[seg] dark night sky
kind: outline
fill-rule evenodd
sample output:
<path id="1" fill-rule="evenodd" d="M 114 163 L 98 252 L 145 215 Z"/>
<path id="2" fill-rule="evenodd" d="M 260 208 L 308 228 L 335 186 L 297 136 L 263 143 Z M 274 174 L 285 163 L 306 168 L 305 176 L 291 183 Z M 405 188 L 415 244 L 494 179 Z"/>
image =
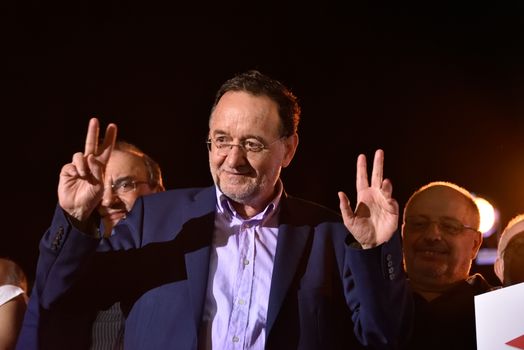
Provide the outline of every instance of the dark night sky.
<path id="1" fill-rule="evenodd" d="M 414 189 L 433 180 L 449 180 L 493 201 L 500 208 L 502 224 L 524 209 L 524 7 L 517 5 L 479 8 L 438 7 L 349 6 L 343 8 L 329 3 L 296 9 L 290 7 L 250 9 L 231 8 L 225 17 L 218 9 L 183 11 L 176 8 L 134 5 L 116 1 L 75 2 L 75 6 L 41 1 L 27 1 L 3 10 L 2 31 L 2 112 L 4 163 L 4 228 L 0 252 L 21 262 L 31 277 L 34 272 L 38 251 L 38 240 L 49 224 L 56 202 L 56 188 L 60 167 L 71 159 L 73 153 L 82 150 L 88 118 L 97 115 L 104 123 L 117 122 L 121 137 L 138 145 L 161 163 L 168 188 L 210 185 L 205 142 L 208 114 L 214 93 L 224 80 L 241 71 L 255 67 L 285 82 L 299 98 L 304 112 L 300 127 L 301 142 L 297 156 L 283 176 L 288 192 L 338 209 L 337 190 L 343 190 L 355 199 L 354 178 L 356 157 L 360 152 L 372 157 L 375 148 L 384 148 L 386 157 L 385 175 L 393 180 L 395 196 L 402 205 Z"/>

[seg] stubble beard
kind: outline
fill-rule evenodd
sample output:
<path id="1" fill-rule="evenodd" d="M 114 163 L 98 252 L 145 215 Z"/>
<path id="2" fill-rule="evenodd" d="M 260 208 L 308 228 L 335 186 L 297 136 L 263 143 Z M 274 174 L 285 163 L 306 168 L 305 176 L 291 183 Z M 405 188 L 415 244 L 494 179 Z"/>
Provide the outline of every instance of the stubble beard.
<path id="1" fill-rule="evenodd" d="M 238 181 L 222 180 L 218 175 L 216 178 L 215 183 L 222 193 L 232 200 L 238 203 L 243 204 L 249 204 L 256 195 L 259 185 L 250 178 L 242 177 L 242 181 Z"/>

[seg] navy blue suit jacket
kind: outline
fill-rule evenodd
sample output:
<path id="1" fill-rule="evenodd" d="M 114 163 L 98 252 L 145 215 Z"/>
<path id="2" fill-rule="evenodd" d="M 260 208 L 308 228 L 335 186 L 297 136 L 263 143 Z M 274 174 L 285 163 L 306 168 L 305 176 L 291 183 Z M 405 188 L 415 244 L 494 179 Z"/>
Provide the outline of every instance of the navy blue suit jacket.
<path id="1" fill-rule="evenodd" d="M 197 349 L 199 329 L 205 301 L 216 204 L 215 187 L 174 190 L 138 198 L 130 214 L 116 226 L 114 236 L 101 241 L 76 230 L 58 206 L 51 226 L 42 239 L 35 286 L 36 297 L 47 321 L 39 324 L 39 341 L 44 349 L 66 344 L 68 336 L 60 328 L 64 322 L 119 301 L 127 315 L 125 341 L 125 349 Z M 405 340 L 411 324 L 412 304 L 409 289 L 401 267 L 402 255 L 398 231 L 390 241 L 378 247 L 364 250 L 353 247 L 354 241 L 337 213 L 313 203 L 284 195 L 281 202 L 278 239 L 268 305 L 266 336 L 266 349 L 344 349 L 359 348 L 361 343 L 373 349 L 395 348 Z"/>

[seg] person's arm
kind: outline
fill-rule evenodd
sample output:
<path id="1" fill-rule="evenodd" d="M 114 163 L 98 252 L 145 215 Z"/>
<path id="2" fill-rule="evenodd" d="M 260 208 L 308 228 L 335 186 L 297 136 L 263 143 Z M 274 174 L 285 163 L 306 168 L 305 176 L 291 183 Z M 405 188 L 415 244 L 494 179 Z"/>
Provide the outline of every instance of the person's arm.
<path id="1" fill-rule="evenodd" d="M 411 331 L 413 319 L 413 300 L 408 282 L 402 267 L 402 252 L 399 232 L 396 232 L 388 241 L 376 247 L 367 249 L 359 249 L 350 246 L 346 247 L 344 282 L 347 301 L 352 313 L 355 334 L 361 343 L 373 349 L 399 349 L 405 344 Z"/>
<path id="2" fill-rule="evenodd" d="M 363 154 L 358 157 L 356 182 L 357 200 L 355 211 L 351 209 L 349 199 L 343 192 L 339 192 L 340 208 L 345 226 L 358 243 L 349 245 L 346 249 L 345 270 L 345 287 L 348 304 L 351 308 L 357 336 L 363 344 L 375 349 L 395 349 L 400 347 L 409 335 L 411 328 L 413 305 L 410 289 L 402 267 L 402 250 L 398 231 L 399 209 L 398 203 L 392 196 L 392 183 L 383 177 L 384 154 L 382 150 L 376 150 L 370 183 L 368 178 L 366 158 Z"/>
<path id="3" fill-rule="evenodd" d="M 73 155 L 71 162 L 64 165 L 60 172 L 58 188 L 58 205 L 51 226 L 40 241 L 40 254 L 37 269 L 35 285 L 35 292 L 39 294 L 39 300 L 43 308 L 48 308 L 66 292 L 79 277 L 80 272 L 90 254 L 94 253 L 99 242 L 97 235 L 98 230 L 96 209 L 102 199 L 104 190 L 112 189 L 110 184 L 104 184 L 104 172 L 116 139 L 117 129 L 116 124 L 108 124 L 103 143 L 99 147 L 99 121 L 93 117 L 89 122 L 85 143 L 84 153 L 78 152 Z"/>
<path id="4" fill-rule="evenodd" d="M 81 231 L 72 224 L 68 216 L 60 206 L 56 206 L 55 213 L 51 225 L 41 239 L 39 247 L 39 255 L 33 293 L 38 293 L 40 305 L 45 309 L 49 309 L 74 285 L 79 283 L 83 277 L 82 272 L 82 267 L 95 253 L 100 241 L 100 239 Z"/>
<path id="5" fill-rule="evenodd" d="M 19 294 L 19 295 L 0 306 L 0 349 L 7 350 L 14 349 L 22 323 L 25 311 L 27 306 L 24 294 Z"/>
<path id="6" fill-rule="evenodd" d="M 32 294 L 37 294 L 40 306 L 49 311 L 69 305 L 73 305 L 75 309 L 90 309 L 102 307 L 115 302 L 135 284 L 136 271 L 132 267 L 134 249 L 140 246 L 140 237 L 136 236 L 129 228 L 127 224 L 118 225 L 118 233 L 109 238 L 97 237 L 81 231 L 71 223 L 66 213 L 57 204 L 51 225 L 42 238 L 39 245 L 40 252 L 37 265 L 36 277 Z M 130 217 L 142 217 L 142 202 L 140 197 L 135 203 L 133 210 L 128 214 L 127 223 Z"/>

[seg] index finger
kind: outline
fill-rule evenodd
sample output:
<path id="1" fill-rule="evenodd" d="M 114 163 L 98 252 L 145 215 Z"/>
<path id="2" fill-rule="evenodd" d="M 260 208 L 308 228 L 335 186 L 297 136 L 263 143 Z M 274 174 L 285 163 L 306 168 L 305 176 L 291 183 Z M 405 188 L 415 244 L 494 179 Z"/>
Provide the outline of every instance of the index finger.
<path id="1" fill-rule="evenodd" d="M 98 142 L 99 132 L 99 122 L 97 118 L 91 118 L 89 122 L 86 138 L 85 143 L 84 155 L 86 156 L 90 154 L 95 154 L 96 156 Z"/>

